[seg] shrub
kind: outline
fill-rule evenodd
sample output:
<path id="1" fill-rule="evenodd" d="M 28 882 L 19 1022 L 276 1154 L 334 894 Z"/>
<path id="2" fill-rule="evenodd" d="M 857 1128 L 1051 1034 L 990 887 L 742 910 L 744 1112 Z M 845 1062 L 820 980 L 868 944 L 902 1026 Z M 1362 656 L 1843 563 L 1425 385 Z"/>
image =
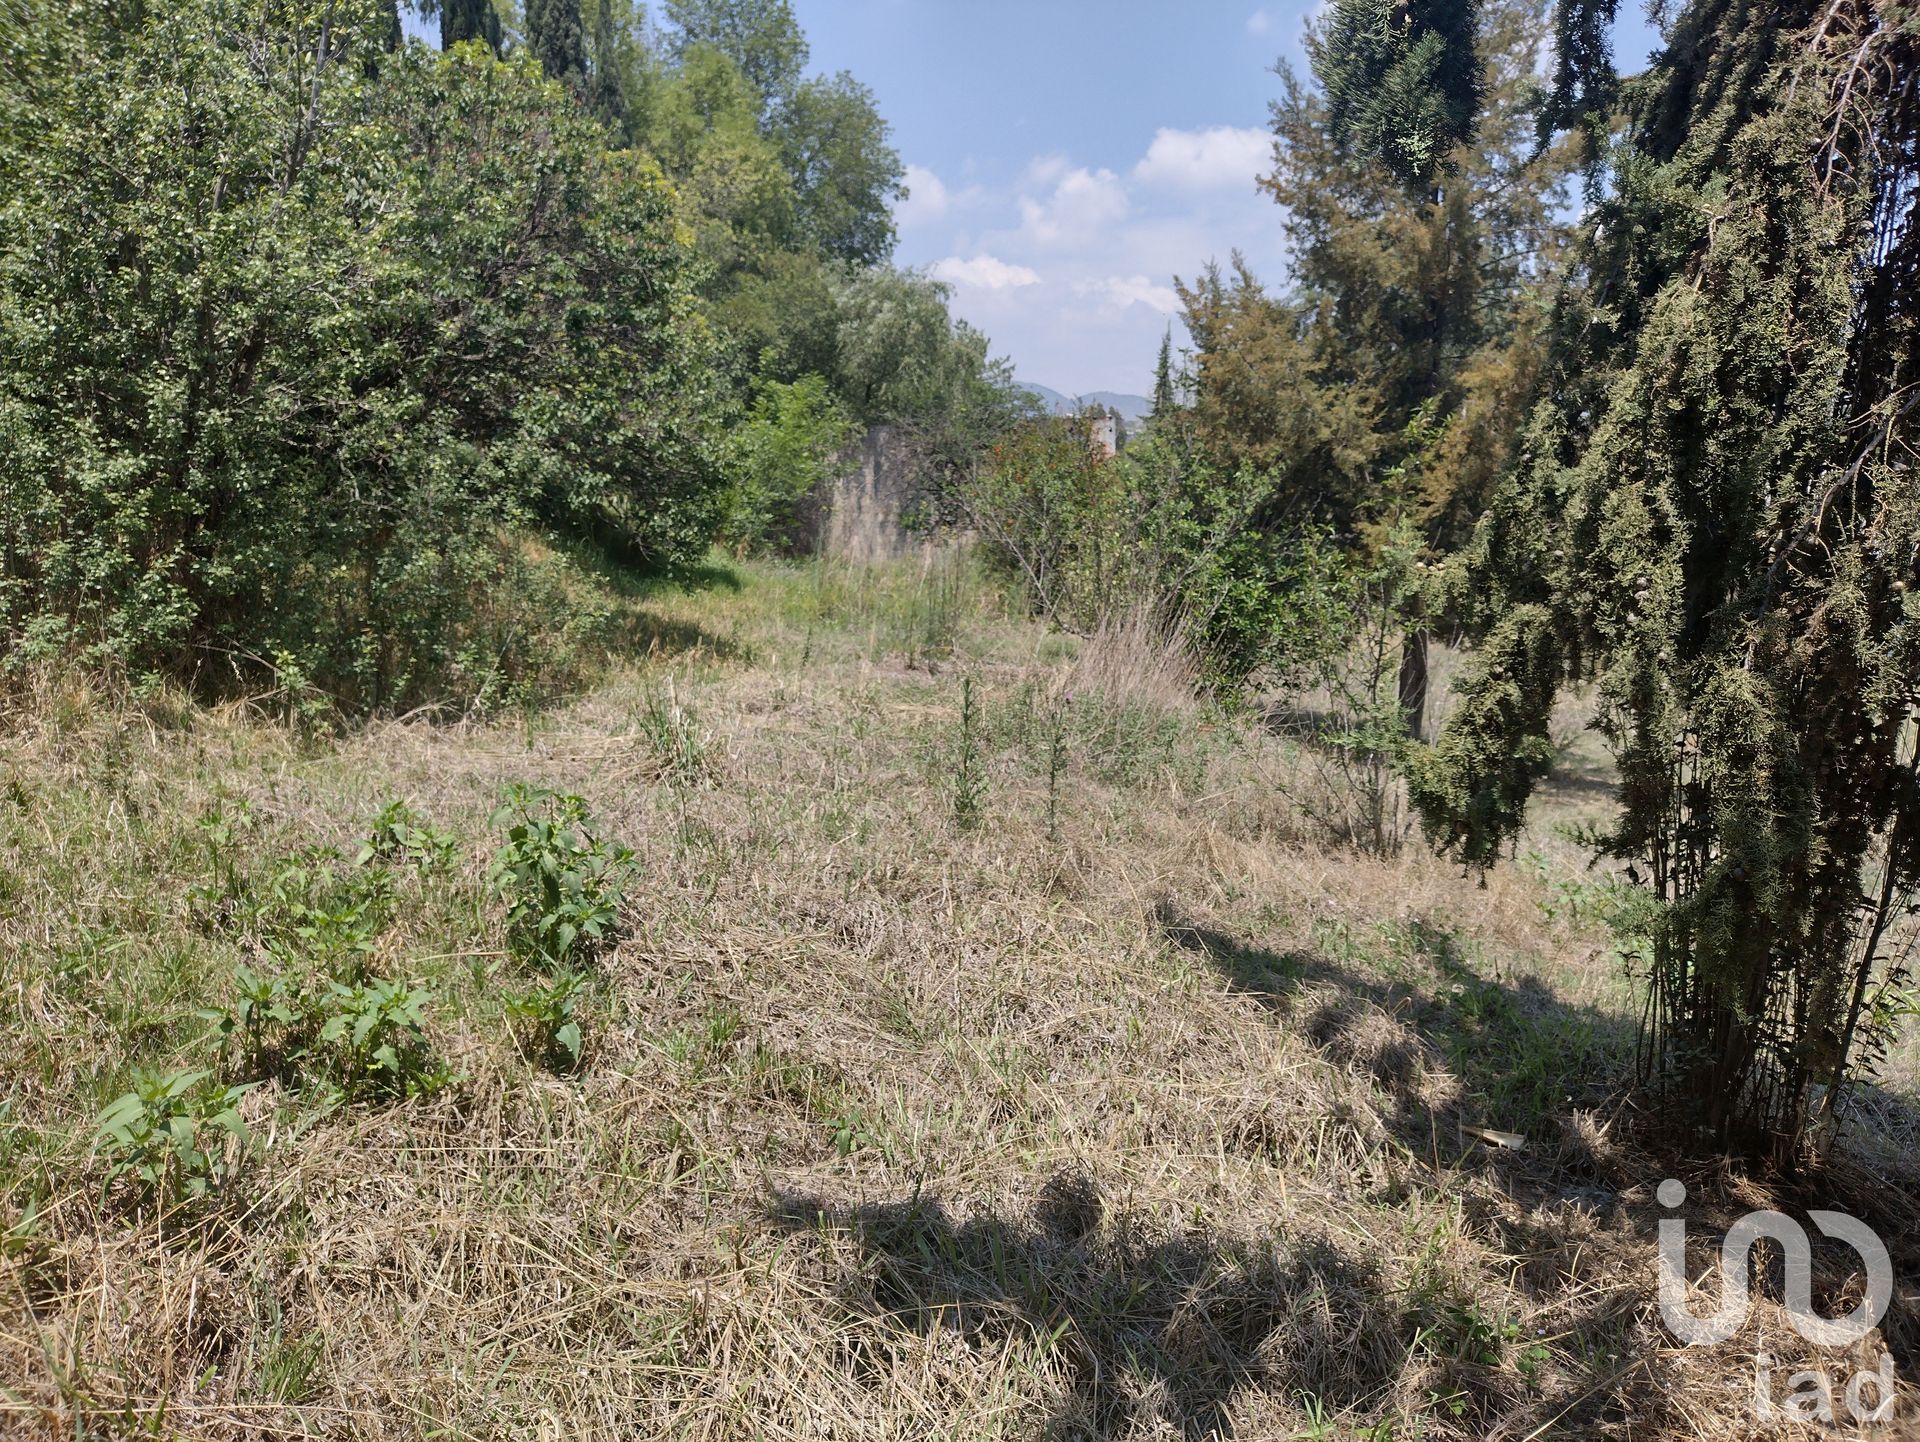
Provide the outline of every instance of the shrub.
<path id="1" fill-rule="evenodd" d="M 513 594 L 523 565 L 506 535 L 529 521 L 589 527 L 650 562 L 682 559 L 707 545 L 719 498 L 706 421 L 718 398 L 670 187 L 645 157 L 605 150 L 603 133 L 529 57 L 499 63 L 481 48 L 386 50 L 392 9 L 374 0 L 347 0 L 320 10 L 187 0 L 162 6 L 28 7 L 21 24 L 59 30 L 61 64 L 34 71 L 34 100 L 0 130 L 0 419 L 1 648 L 21 660 L 67 648 L 142 673 L 270 675 L 288 694 L 361 708 L 404 705 L 484 684 L 492 668 L 461 663 L 474 642 L 527 631 L 523 618 L 476 631 L 476 598 Z"/>
<path id="2" fill-rule="evenodd" d="M 250 1086 L 204 1089 L 205 1071 L 180 1071 L 168 1074 L 143 1074 L 136 1078 L 134 1089 L 109 1104 L 97 1119 L 96 1145 L 109 1159 L 107 1186 L 124 1175 L 136 1179 L 146 1199 L 166 1208 L 203 1195 L 233 1174 L 240 1161 L 228 1155 L 236 1145 L 243 1157 L 252 1140 L 236 1108 Z"/>
<path id="3" fill-rule="evenodd" d="M 596 836 L 586 804 L 578 795 L 560 795 L 538 788 L 515 784 L 494 816 L 493 825 L 506 828 L 506 840 L 493 862 L 493 885 L 506 902 L 509 935 L 515 947 L 556 971 L 614 936 L 624 885 L 633 868 L 633 852 Z"/>
<path id="4" fill-rule="evenodd" d="M 854 439 L 855 425 L 833 397 L 824 378 L 809 374 L 789 384 L 773 381 L 759 383 L 751 412 L 731 438 L 730 475 L 720 539 L 738 551 L 763 548 L 786 549 L 800 542 L 804 500 L 832 475 L 834 459 Z"/>
<path id="5" fill-rule="evenodd" d="M 1150 617 L 1154 628 L 1183 634 L 1205 681 L 1220 689 L 1236 688 L 1261 669 L 1309 666 L 1337 644 L 1342 615 L 1339 596 L 1345 562 L 1322 531 L 1306 524 L 1277 525 L 1278 477 L 1246 466 L 1227 472 L 1175 437 L 1152 435 L 1116 457 L 1104 457 L 1092 446 L 1085 421 L 1054 419 L 1023 425 L 993 448 L 987 462 L 959 491 L 967 516 L 1005 566 L 1025 584 L 1033 608 L 1071 631 L 1091 635 L 1123 618 Z"/>

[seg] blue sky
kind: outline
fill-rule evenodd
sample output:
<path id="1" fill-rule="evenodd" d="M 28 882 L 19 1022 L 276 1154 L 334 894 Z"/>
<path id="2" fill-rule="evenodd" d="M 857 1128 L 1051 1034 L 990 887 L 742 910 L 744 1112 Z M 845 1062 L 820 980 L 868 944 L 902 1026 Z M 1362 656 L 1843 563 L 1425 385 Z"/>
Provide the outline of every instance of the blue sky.
<path id="1" fill-rule="evenodd" d="M 929 268 L 954 285 L 956 311 L 987 332 L 1024 378 L 1076 395 L 1098 390 L 1145 393 L 1162 333 L 1172 323 L 1176 346 L 1184 340 L 1171 282 L 1239 249 L 1263 280 L 1284 282 L 1283 212 L 1254 185 L 1269 159 L 1268 103 L 1278 95 L 1275 60 L 1305 66 L 1300 37 L 1312 4 L 1217 0 L 792 0 L 820 71 L 850 70 L 873 90 L 909 172 L 911 197 L 899 213 L 898 263 Z M 1616 47 L 1623 69 L 1637 69 L 1656 38 L 1637 14 L 1623 15 Z"/>
<path id="2" fill-rule="evenodd" d="M 1278 280 L 1284 268 L 1282 213 L 1253 183 L 1268 158 L 1267 107 L 1279 88 L 1270 67 L 1283 55 L 1298 66 L 1305 5 L 1129 0 L 793 0 L 819 70 L 848 69 L 873 89 L 909 172 L 910 198 L 899 214 L 899 263 L 930 268 L 955 287 L 955 310 L 991 335 L 996 352 L 1012 356 L 1021 377 L 1071 393 L 1147 390 L 1160 338 L 1170 323 L 1181 342 L 1172 276 L 1190 278 L 1209 260 L 1242 250 L 1258 275 Z"/>

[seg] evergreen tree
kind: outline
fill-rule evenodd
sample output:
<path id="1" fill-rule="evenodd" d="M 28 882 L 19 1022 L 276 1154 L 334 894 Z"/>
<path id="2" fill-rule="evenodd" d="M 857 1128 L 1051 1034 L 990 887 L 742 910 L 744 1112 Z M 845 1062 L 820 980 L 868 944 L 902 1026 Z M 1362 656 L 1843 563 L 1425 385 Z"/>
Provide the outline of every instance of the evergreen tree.
<path id="1" fill-rule="evenodd" d="M 502 47 L 502 28 L 499 15 L 491 0 L 438 0 L 441 25 L 441 45 L 443 50 L 469 40 L 482 40 L 498 54 Z"/>
<path id="2" fill-rule="evenodd" d="M 1920 671 L 1920 467 L 1914 466 L 1920 233 L 1912 200 L 1920 180 L 1920 37 L 1909 14 L 1874 0 L 1696 0 L 1675 21 L 1667 50 L 1628 94 L 1627 133 L 1554 328 L 1553 354 L 1517 469 L 1482 521 L 1455 591 L 1486 639 L 1461 705 L 1433 751 L 1416 756 L 1415 797 L 1434 835 L 1454 856 L 1484 868 L 1518 829 L 1532 784 L 1550 753 L 1548 721 L 1557 691 L 1572 679 L 1597 680 L 1600 725 L 1620 766 L 1619 817 L 1601 846 L 1647 892 L 1648 1062 L 1722 1144 L 1791 1161 L 1803 1152 L 1816 1084 L 1827 1119 L 1851 1065 L 1872 1060 L 1898 1014 L 1912 940 L 1898 933 L 1920 874 L 1920 779 L 1914 755 Z"/>
<path id="3" fill-rule="evenodd" d="M 1171 332 L 1169 327 L 1163 337 L 1156 364 L 1151 413 L 1153 417 L 1160 418 L 1170 415 L 1177 407 L 1172 372 Z"/>
<path id="4" fill-rule="evenodd" d="M 587 84 L 587 38 L 582 16 L 581 0 L 523 0 L 527 46 L 550 78 L 562 81 L 577 93 L 584 94 Z"/>
<path id="5" fill-rule="evenodd" d="M 1286 362 L 1319 387 L 1352 391 L 1338 405 L 1371 407 L 1374 437 L 1363 451 L 1348 444 L 1339 477 L 1351 477 L 1355 465 L 1398 478 L 1392 489 L 1341 486 L 1329 515 L 1340 527 L 1365 527 L 1375 542 L 1394 528 L 1393 511 L 1408 507 L 1428 546 L 1441 554 L 1464 542 L 1506 455 L 1537 358 L 1537 298 L 1556 272 L 1569 157 L 1564 149 L 1541 150 L 1536 138 L 1545 19 L 1529 0 L 1488 7 L 1448 6 L 1404 12 L 1382 32 L 1368 0 L 1343 0 L 1306 40 L 1314 85 L 1302 84 L 1282 66 L 1283 97 L 1273 108 L 1277 164 L 1264 185 L 1287 210 L 1304 357 Z M 1418 737 L 1425 722 L 1429 617 L 1415 603 L 1403 645 L 1399 693 L 1407 731 Z M 1410 168 L 1411 150 L 1396 138 L 1417 132 L 1448 144 Z M 1413 464 L 1409 437 L 1426 435 L 1428 416 L 1447 424 L 1447 432 Z M 1408 99 L 1405 81 L 1416 49 L 1428 100 Z M 1381 97 L 1369 120 L 1357 108 L 1371 84 Z M 1419 130 L 1420 116 L 1449 116 L 1447 128 Z M 1470 130 L 1478 143 L 1458 145 Z"/>
<path id="6" fill-rule="evenodd" d="M 1426 191 L 1454 150 L 1473 135 L 1482 99 L 1477 0 L 1336 0 L 1313 55 L 1313 68 L 1325 92 L 1330 133 L 1341 148 L 1375 159 L 1411 190 Z"/>

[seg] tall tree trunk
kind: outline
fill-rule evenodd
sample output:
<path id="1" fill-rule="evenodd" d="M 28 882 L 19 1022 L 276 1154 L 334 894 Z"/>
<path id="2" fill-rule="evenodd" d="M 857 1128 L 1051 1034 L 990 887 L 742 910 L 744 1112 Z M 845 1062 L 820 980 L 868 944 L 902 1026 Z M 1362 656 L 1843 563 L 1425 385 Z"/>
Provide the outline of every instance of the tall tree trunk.
<path id="1" fill-rule="evenodd" d="M 1423 625 L 1408 631 L 1403 639 L 1397 690 L 1398 702 L 1406 729 L 1413 739 L 1422 741 L 1427 699 L 1429 668 L 1428 664 L 1429 632 Z"/>

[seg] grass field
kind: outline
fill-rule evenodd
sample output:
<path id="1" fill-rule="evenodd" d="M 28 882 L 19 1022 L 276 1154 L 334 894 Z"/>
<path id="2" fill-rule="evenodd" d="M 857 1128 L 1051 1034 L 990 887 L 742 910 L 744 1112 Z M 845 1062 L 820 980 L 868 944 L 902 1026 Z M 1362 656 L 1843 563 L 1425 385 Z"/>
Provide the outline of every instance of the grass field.
<path id="1" fill-rule="evenodd" d="M 1313 748 L 1190 697 L 1176 661 L 1121 633 L 1086 644 L 1032 625 L 963 558 L 948 553 L 884 570 L 717 564 L 687 588 L 621 588 L 625 655 L 590 695 L 524 716 L 420 716 L 311 735 L 276 697 L 212 708 L 44 673 L 9 694 L 0 740 L 0 1433 L 25 1437 L 702 1438 L 1666 1438 L 1830 1435 L 1752 1412 L 1753 1354 L 1806 1355 L 1772 1300 L 1723 1348 L 1678 1350 L 1654 1309 L 1654 1187 L 1667 1174 L 1628 1082 L 1636 1006 L 1602 921 L 1609 897 L 1564 826 L 1604 812 L 1608 778 L 1576 716 L 1521 858 L 1480 883 L 1411 846 L 1378 860 L 1338 842 Z M 1877 1158 L 1822 1178 L 1912 1255 L 1913 1214 L 1880 1163 L 1908 1143 L 1898 1096 L 1881 1096 Z M 1715 1221 L 1793 1194 L 1704 1169 L 1687 1170 L 1702 1275 Z M 577 797 L 591 821 L 538 850 L 566 803 L 512 786 Z M 524 869 L 502 889 L 493 860 L 517 824 Z M 1897 1358 L 1910 1355 L 1905 1294 L 1883 1329 Z"/>

